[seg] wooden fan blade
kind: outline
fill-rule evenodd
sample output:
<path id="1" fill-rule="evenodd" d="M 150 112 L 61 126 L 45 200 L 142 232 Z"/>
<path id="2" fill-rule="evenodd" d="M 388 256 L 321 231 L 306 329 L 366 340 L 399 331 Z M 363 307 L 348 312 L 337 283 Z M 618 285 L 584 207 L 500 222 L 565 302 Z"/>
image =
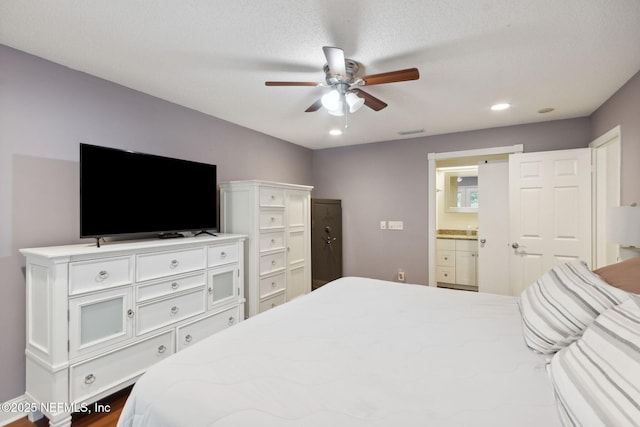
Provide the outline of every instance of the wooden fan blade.
<path id="1" fill-rule="evenodd" d="M 347 75 L 346 70 L 344 53 L 342 49 L 336 47 L 332 47 L 325 46 L 323 49 L 331 74 L 338 75 L 346 77 Z"/>
<path id="2" fill-rule="evenodd" d="M 389 83 L 406 81 L 415 80 L 419 79 L 419 72 L 417 68 L 412 68 L 408 69 L 400 70 L 395 71 L 371 75 L 365 76 L 361 78 L 366 86 Z"/>
<path id="3" fill-rule="evenodd" d="M 266 81 L 265 84 L 267 86 L 319 86 L 323 83 L 313 82 L 297 82 L 275 81 Z"/>
<path id="4" fill-rule="evenodd" d="M 318 110 L 322 105 L 321 99 L 318 99 L 318 100 L 306 109 L 305 112 L 314 112 Z"/>
<path id="5" fill-rule="evenodd" d="M 365 105 L 375 111 L 379 111 L 387 106 L 387 104 L 379 99 L 360 89 L 353 89 L 352 91 L 356 93 L 357 96 L 365 100 Z"/>

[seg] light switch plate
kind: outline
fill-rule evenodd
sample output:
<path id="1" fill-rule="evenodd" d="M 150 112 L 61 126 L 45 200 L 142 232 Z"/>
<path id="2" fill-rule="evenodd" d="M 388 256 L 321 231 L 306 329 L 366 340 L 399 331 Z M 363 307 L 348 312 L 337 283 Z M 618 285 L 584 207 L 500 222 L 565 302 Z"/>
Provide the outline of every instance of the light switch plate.
<path id="1" fill-rule="evenodd" d="M 388 221 L 388 229 L 391 230 L 403 230 L 403 221 Z"/>

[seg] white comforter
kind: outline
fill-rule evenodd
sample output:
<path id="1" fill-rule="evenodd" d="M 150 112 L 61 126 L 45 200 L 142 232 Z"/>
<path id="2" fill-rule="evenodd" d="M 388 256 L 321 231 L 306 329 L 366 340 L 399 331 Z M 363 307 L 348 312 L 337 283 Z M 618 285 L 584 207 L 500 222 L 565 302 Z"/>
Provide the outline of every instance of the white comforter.
<path id="1" fill-rule="evenodd" d="M 138 381 L 121 415 L 119 426 L 323 426 L 492 426 L 559 426 L 551 385 L 546 374 L 544 357 L 533 353 L 524 344 L 516 298 L 394 283 L 362 278 L 342 278 L 308 295 L 247 320 L 183 351 L 154 366 Z"/>

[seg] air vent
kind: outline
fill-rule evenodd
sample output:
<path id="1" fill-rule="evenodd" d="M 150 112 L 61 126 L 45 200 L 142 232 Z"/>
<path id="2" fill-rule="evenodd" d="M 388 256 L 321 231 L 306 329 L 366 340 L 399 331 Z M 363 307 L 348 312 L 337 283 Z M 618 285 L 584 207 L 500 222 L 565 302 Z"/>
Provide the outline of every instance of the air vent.
<path id="1" fill-rule="evenodd" d="M 399 131 L 398 134 L 401 135 L 407 135 L 423 133 L 424 131 L 424 129 L 415 129 L 417 130 L 413 130 Z"/>

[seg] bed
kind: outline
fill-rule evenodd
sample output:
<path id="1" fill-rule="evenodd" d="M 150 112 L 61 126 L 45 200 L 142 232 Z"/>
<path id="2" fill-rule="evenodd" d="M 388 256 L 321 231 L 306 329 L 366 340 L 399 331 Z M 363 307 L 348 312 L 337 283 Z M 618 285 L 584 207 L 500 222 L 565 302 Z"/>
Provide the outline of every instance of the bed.
<path id="1" fill-rule="evenodd" d="M 522 302 L 520 298 L 460 291 L 353 277 L 336 280 L 307 295 L 244 321 L 185 350 L 152 367 L 137 382 L 121 414 L 118 426 L 425 426 L 557 426 L 568 423 L 572 413 L 557 408 L 573 404 L 550 380 L 551 373 L 561 378 L 561 372 L 552 372 L 549 362 L 557 352 L 533 351 L 523 334 Z M 617 305 L 628 296 L 628 292 L 620 291 L 608 307 Z M 536 322 L 531 320 L 529 332 L 538 333 Z"/>

